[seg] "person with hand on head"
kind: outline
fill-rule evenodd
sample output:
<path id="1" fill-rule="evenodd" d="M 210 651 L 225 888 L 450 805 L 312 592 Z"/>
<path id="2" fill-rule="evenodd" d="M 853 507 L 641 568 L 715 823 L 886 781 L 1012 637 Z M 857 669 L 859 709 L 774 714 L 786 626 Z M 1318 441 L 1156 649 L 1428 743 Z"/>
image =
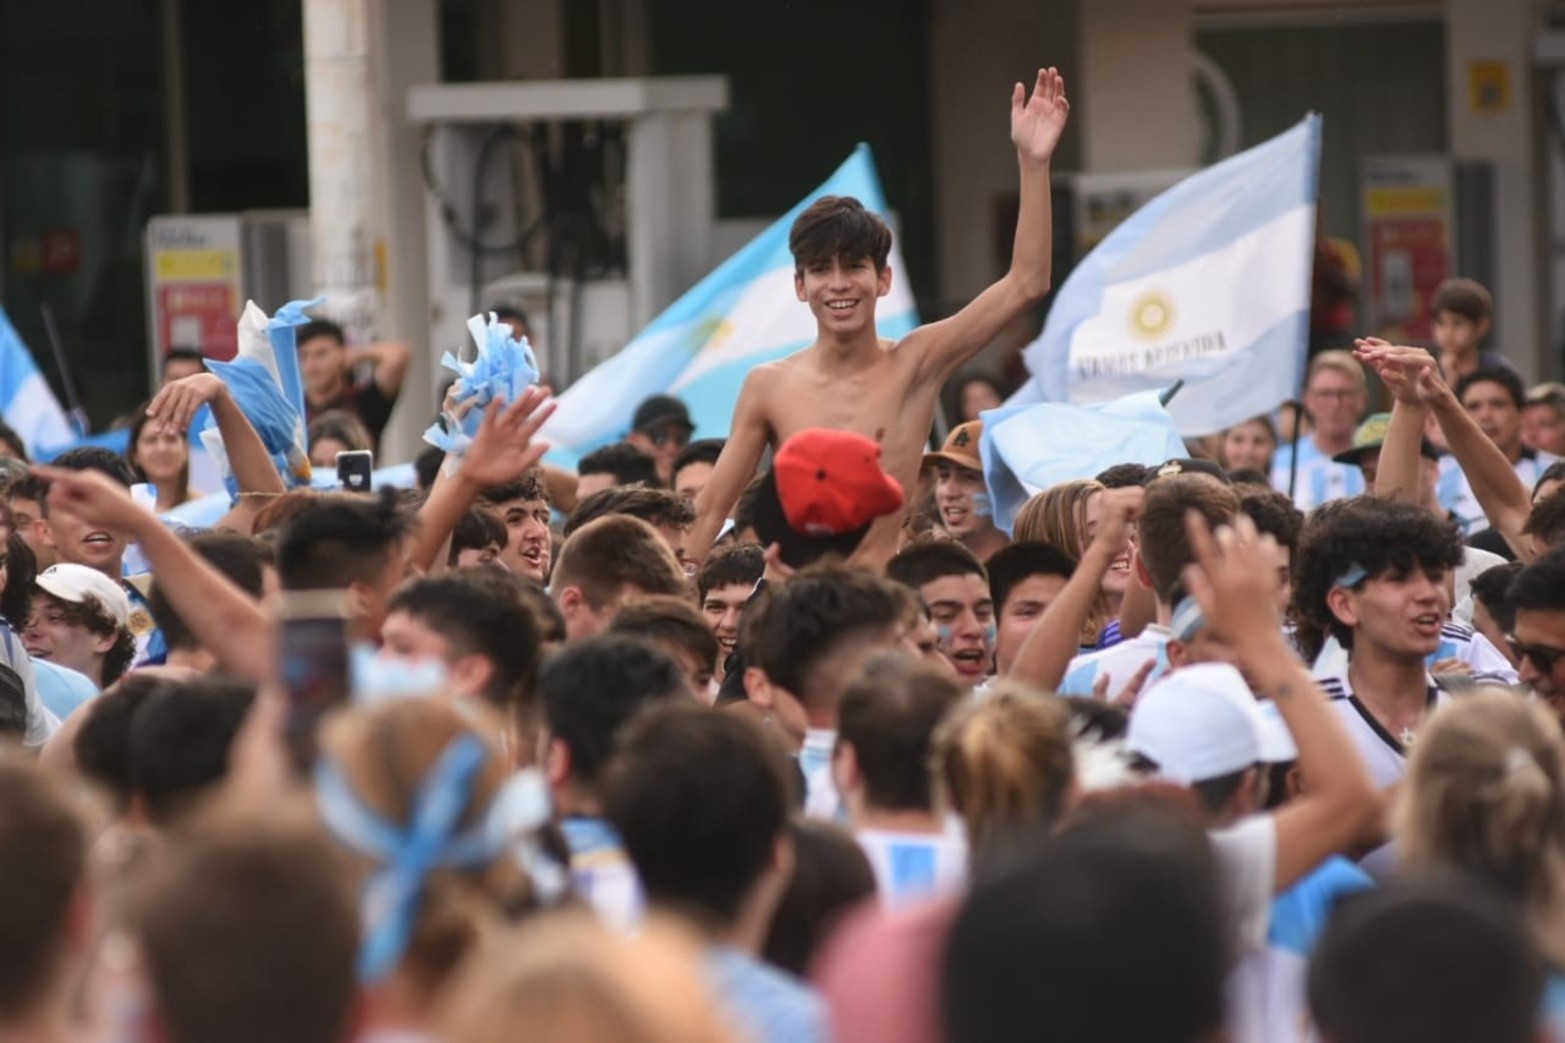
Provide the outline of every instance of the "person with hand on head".
<path id="1" fill-rule="evenodd" d="M 156 511 L 164 513 L 201 496 L 190 488 L 190 443 L 185 433 L 149 415 L 147 403 L 133 414 L 129 427 L 129 439 L 125 457 L 139 483 L 150 486 L 156 493 Z"/>
<path id="2" fill-rule="evenodd" d="M 295 332 L 301 374 L 305 387 L 306 423 L 329 410 L 343 409 L 354 413 L 363 423 L 377 447 L 396 402 L 412 358 L 411 346 L 401 342 L 385 341 L 349 347 L 342 327 L 330 320 L 316 319 L 299 326 Z M 354 383 L 354 372 L 362 363 L 372 367 L 372 378 L 362 383 Z"/>
<path id="3" fill-rule="evenodd" d="M 944 529 L 983 563 L 1009 543 L 1009 537 L 995 525 L 993 505 L 988 493 L 979 452 L 983 424 L 980 419 L 955 427 L 938 453 L 925 454 L 922 466 L 925 477 L 933 473 L 936 506 Z"/>
<path id="4" fill-rule="evenodd" d="M 1011 139 L 1017 154 L 1020 178 L 1018 220 L 1008 272 L 955 315 L 912 331 L 898 343 L 880 339 L 875 322 L 876 302 L 892 292 L 891 233 L 884 221 L 853 198 L 826 195 L 802 211 L 789 231 L 796 297 L 808 306 L 818 328 L 814 344 L 784 359 L 754 367 L 744 379 L 722 456 L 697 502 L 699 517 L 690 539 L 690 556 L 698 565 L 704 560 L 768 447 L 778 449 L 801 431 L 824 428 L 849 429 L 882 445 L 885 470 L 904 491 L 914 488 L 942 388 L 963 366 L 1049 292 L 1052 270 L 1051 163 L 1071 110 L 1062 78 L 1055 68 L 1039 69 L 1031 95 L 1020 81 L 1013 86 L 1010 108 Z M 877 568 L 894 554 L 902 524 L 900 513 L 879 519 L 856 551 L 856 560 Z"/>

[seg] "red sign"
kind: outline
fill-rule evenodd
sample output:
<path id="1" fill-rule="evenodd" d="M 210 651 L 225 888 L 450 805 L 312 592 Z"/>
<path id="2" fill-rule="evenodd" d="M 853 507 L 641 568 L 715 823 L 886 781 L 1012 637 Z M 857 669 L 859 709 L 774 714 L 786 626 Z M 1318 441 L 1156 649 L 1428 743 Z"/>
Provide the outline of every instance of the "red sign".
<path id="1" fill-rule="evenodd" d="M 157 309 L 160 343 L 172 347 L 198 347 L 210 358 L 225 361 L 232 359 L 237 352 L 237 317 L 239 304 L 233 283 L 229 281 L 167 283 L 157 287 Z"/>

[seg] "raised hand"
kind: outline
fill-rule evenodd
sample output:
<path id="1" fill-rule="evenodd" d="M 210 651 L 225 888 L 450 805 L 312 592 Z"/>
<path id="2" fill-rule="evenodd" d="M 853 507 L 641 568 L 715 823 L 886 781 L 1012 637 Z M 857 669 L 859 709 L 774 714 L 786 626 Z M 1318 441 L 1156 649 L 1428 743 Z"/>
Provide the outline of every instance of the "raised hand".
<path id="1" fill-rule="evenodd" d="M 77 471 L 34 464 L 30 469 L 32 474 L 50 483 L 48 502 L 51 510 L 60 510 L 75 516 L 90 527 L 107 529 L 123 533 L 131 531 L 138 517 L 150 517 L 146 511 L 133 501 L 127 489 L 103 473 L 92 470 Z"/>
<path id="2" fill-rule="evenodd" d="M 1050 161 L 1067 122 L 1070 109 L 1063 78 L 1055 68 L 1040 69 L 1030 99 L 1023 83 L 1017 82 L 1013 89 L 1011 112 L 1011 138 L 1023 160 L 1044 164 Z"/>
<path id="3" fill-rule="evenodd" d="M 515 480 L 537 465 L 549 448 L 547 443 L 534 440 L 534 435 L 553 412 L 556 404 L 543 390 L 533 386 L 503 410 L 499 401 L 490 402 L 479 429 L 465 455 L 458 473 L 481 488 L 492 488 Z"/>
<path id="4" fill-rule="evenodd" d="M 1092 543 L 1101 545 L 1116 556 L 1122 552 L 1131 534 L 1133 523 L 1140 517 L 1145 501 L 1144 488 L 1134 486 L 1108 490 L 1101 493 L 1102 499 L 1101 521 Z"/>
<path id="5" fill-rule="evenodd" d="M 187 430 L 191 421 L 202 405 L 211 403 L 226 393 L 226 386 L 220 378 L 210 373 L 200 373 L 166 384 L 147 406 L 147 416 L 158 420 L 165 428 L 182 434 Z"/>
<path id="6" fill-rule="evenodd" d="M 1212 533 L 1204 517 L 1193 510 L 1186 517 L 1186 532 L 1196 563 L 1186 567 L 1182 575 L 1187 588 L 1196 599 L 1210 625 L 1244 654 L 1246 648 L 1254 648 L 1256 642 L 1267 642 L 1280 636 L 1280 621 L 1277 616 L 1276 596 L 1279 580 L 1275 566 L 1275 540 L 1269 535 L 1261 535 L 1250 517 L 1241 514 L 1232 526 L 1222 526 Z"/>
<path id="7" fill-rule="evenodd" d="M 1379 338 L 1359 338 L 1355 343 L 1354 355 L 1363 363 L 1373 368 L 1395 398 L 1408 404 L 1428 405 L 1446 390 L 1435 357 L 1422 348 L 1394 345 Z"/>

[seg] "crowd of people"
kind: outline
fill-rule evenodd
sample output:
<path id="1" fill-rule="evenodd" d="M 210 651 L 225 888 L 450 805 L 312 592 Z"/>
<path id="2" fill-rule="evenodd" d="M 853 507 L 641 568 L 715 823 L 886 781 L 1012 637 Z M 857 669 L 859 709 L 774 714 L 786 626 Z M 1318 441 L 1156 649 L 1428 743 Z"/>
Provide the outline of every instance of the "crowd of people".
<path id="1" fill-rule="evenodd" d="M 892 344 L 876 337 L 873 304 L 890 289 L 889 230 L 853 199 L 821 198 L 793 226 L 796 292 L 819 324 L 815 345 L 749 375 L 725 439 L 698 439 L 684 403 L 653 394 L 626 421 L 627 436 L 557 469 L 537 433 L 557 406 L 543 386 L 490 405 L 464 453 L 425 452 L 416 490 L 291 490 L 224 382 L 181 355 L 135 420 L 128 454 L 84 446 L 38 466 L 8 437 L 0 523 L 0 1039 L 248 1043 L 947 1041 L 1523 1043 L 1565 1032 L 1565 388 L 1527 388 L 1487 338 L 1489 294 L 1465 279 L 1440 288 L 1433 350 L 1370 339 L 1312 356 L 1301 404 L 1197 442 L 1182 459 L 1130 462 L 1037 492 L 1013 518 L 995 517 L 977 447 L 1000 388 L 964 367 L 1050 287 L 1049 165 L 1070 107 L 1054 69 L 1011 100 L 1021 199 L 1011 270 L 963 311 Z M 298 332 L 316 466 L 374 446 L 408 368 L 397 344 L 357 352 L 324 320 Z M 162 516 L 188 498 L 189 424 L 210 409 L 240 493 L 214 529 L 183 532 Z M 936 399 L 947 390 L 968 415 L 931 451 Z M 1390 408 L 1369 415 L 1372 379 Z"/>

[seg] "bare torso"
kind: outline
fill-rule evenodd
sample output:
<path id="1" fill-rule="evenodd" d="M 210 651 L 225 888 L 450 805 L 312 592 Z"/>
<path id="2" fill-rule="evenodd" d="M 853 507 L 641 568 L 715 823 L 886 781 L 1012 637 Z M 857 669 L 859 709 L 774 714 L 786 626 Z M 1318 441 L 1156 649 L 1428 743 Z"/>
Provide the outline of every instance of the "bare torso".
<path id="1" fill-rule="evenodd" d="M 772 449 L 800 431 L 814 427 L 847 430 L 868 436 L 882 446 L 882 467 L 912 496 L 931 427 L 939 388 L 934 382 L 920 386 L 914 361 L 896 341 L 881 340 L 878 356 L 852 365 L 832 365 L 820 348 L 811 348 L 769 365 L 762 407 Z M 878 569 L 894 554 L 905 511 L 878 520 L 853 560 Z"/>

